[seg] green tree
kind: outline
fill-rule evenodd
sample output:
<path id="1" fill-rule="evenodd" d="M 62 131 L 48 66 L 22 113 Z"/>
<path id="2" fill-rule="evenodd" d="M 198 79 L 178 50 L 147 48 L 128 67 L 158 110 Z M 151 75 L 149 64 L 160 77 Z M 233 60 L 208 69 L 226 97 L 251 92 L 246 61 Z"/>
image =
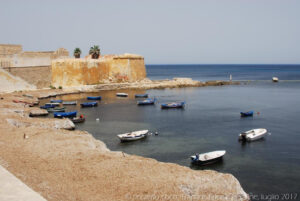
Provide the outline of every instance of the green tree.
<path id="1" fill-rule="evenodd" d="M 75 58 L 80 58 L 81 53 L 81 49 L 80 48 L 76 48 L 75 47 L 74 52 L 73 54 Z"/>
<path id="2" fill-rule="evenodd" d="M 92 59 L 98 59 L 100 55 L 100 50 L 99 46 L 95 45 L 94 46 L 90 48 L 89 53 L 91 55 Z"/>

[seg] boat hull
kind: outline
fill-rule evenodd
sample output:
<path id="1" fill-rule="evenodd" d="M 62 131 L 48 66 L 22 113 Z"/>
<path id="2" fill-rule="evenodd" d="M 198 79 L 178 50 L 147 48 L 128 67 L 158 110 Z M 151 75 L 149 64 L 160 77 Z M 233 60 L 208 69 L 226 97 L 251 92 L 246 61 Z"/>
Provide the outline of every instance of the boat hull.
<path id="1" fill-rule="evenodd" d="M 57 118 L 61 118 L 65 117 L 68 118 L 72 117 L 76 117 L 77 113 L 78 112 L 66 112 L 68 113 L 62 112 L 56 112 L 55 114 L 54 112 L 54 117 Z"/>
<path id="2" fill-rule="evenodd" d="M 101 100 L 103 98 L 100 96 L 96 96 L 98 97 L 87 97 L 87 100 Z"/>
<path id="3" fill-rule="evenodd" d="M 185 105 L 185 103 L 183 102 L 179 103 L 173 103 L 161 104 L 161 109 L 177 109 L 175 108 L 183 109 Z"/>
<path id="4" fill-rule="evenodd" d="M 67 101 L 65 102 L 61 103 L 64 105 L 77 105 L 77 101 Z"/>
<path id="5" fill-rule="evenodd" d="M 84 103 L 80 104 L 82 108 L 83 107 L 95 107 L 99 104 L 96 102 L 92 102 L 88 103 Z"/>
<path id="6" fill-rule="evenodd" d="M 249 142 L 258 140 L 264 138 L 267 134 L 267 130 L 265 129 L 252 129 L 254 130 L 247 131 L 243 133 L 239 134 L 239 140 L 243 141 L 247 141 Z"/>
<path id="7" fill-rule="evenodd" d="M 136 93 L 135 98 L 148 98 L 148 94 L 137 94 Z"/>
<path id="8" fill-rule="evenodd" d="M 116 96 L 119 97 L 128 97 L 128 94 L 124 93 L 117 93 Z"/>
<path id="9" fill-rule="evenodd" d="M 147 137 L 147 135 L 142 135 L 138 137 L 128 138 L 120 138 L 119 136 L 120 141 L 122 142 L 126 142 L 135 141 L 143 139 Z"/>
<path id="10" fill-rule="evenodd" d="M 85 120 L 85 118 L 76 118 L 76 117 L 70 120 L 74 123 L 83 123 Z"/>
<path id="11" fill-rule="evenodd" d="M 254 113 L 253 111 L 248 111 L 250 112 L 240 112 L 241 117 L 252 117 Z"/>
<path id="12" fill-rule="evenodd" d="M 191 156 L 191 161 L 193 164 L 202 165 L 206 165 L 210 164 L 215 163 L 222 160 L 224 155 L 226 154 L 226 151 L 224 150 L 220 150 L 222 151 L 216 151 L 200 154 L 198 154 Z"/>

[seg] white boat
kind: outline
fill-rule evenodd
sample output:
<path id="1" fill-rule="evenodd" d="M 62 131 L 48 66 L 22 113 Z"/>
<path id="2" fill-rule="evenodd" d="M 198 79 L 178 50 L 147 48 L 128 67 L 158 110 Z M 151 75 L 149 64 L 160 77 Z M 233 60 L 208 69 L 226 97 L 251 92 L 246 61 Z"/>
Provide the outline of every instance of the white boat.
<path id="1" fill-rule="evenodd" d="M 66 105 L 77 105 L 77 101 L 65 101 L 61 104 Z"/>
<path id="2" fill-rule="evenodd" d="M 192 162 L 197 164 L 204 165 L 214 163 L 222 159 L 222 158 L 226 153 L 226 151 L 224 150 L 217 150 L 219 151 L 214 151 L 205 153 L 192 155 L 191 158 Z"/>
<path id="3" fill-rule="evenodd" d="M 44 105 L 49 106 L 59 106 L 61 104 L 59 103 L 47 103 Z"/>
<path id="4" fill-rule="evenodd" d="M 244 132 L 240 134 L 239 135 L 239 140 L 246 141 L 254 141 L 262 138 L 267 135 L 267 129 L 261 128 L 257 128 L 259 129 L 254 129 Z"/>
<path id="5" fill-rule="evenodd" d="M 139 131 L 136 131 L 128 133 L 122 134 L 117 135 L 118 137 L 122 142 L 127 141 L 133 141 L 141 139 L 146 137 L 148 132 L 150 131 L 147 130 L 143 130 Z"/>
<path id="6" fill-rule="evenodd" d="M 121 97 L 128 97 L 128 94 L 126 93 L 116 93 L 116 96 Z"/>
<path id="7" fill-rule="evenodd" d="M 274 82 L 278 82 L 279 81 L 278 77 L 273 77 L 272 80 Z"/>

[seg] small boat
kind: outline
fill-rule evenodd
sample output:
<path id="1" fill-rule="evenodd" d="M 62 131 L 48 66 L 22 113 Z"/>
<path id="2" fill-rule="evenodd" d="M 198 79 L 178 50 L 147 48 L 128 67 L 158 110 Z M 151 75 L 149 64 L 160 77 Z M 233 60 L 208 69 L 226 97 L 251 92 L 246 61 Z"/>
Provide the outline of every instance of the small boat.
<path id="1" fill-rule="evenodd" d="M 201 165 L 205 165 L 209 164 L 214 163 L 222 159 L 222 158 L 226 153 L 226 151 L 225 150 L 221 150 L 219 151 L 208 152 L 206 153 L 200 154 L 196 154 L 191 156 L 192 163 L 198 164 Z"/>
<path id="2" fill-rule="evenodd" d="M 135 98 L 148 98 L 148 94 L 135 94 Z"/>
<path id="3" fill-rule="evenodd" d="M 128 97 L 128 94 L 126 93 L 116 93 L 116 96 L 121 97 Z"/>
<path id="4" fill-rule="evenodd" d="M 56 106 L 52 105 L 43 105 L 45 106 L 40 106 L 41 109 L 45 109 L 54 108 Z"/>
<path id="5" fill-rule="evenodd" d="M 80 117 L 75 117 L 70 120 L 74 123 L 82 123 L 86 120 L 85 119 L 81 114 Z"/>
<path id="6" fill-rule="evenodd" d="M 50 100 L 51 103 L 62 103 L 64 101 L 60 100 Z"/>
<path id="7" fill-rule="evenodd" d="M 61 104 L 66 105 L 77 105 L 77 101 L 65 101 Z"/>
<path id="8" fill-rule="evenodd" d="M 141 101 L 137 101 L 137 105 L 154 105 L 156 100 L 154 97 L 154 99 L 152 98 L 148 98 L 146 99 Z"/>
<path id="9" fill-rule="evenodd" d="M 87 97 L 87 100 L 101 100 L 103 98 L 100 96 L 96 96 L 94 97 L 91 96 Z"/>
<path id="10" fill-rule="evenodd" d="M 50 112 L 65 112 L 65 108 L 63 107 L 59 107 L 61 108 L 54 107 L 56 108 L 47 108 L 47 111 Z"/>
<path id="11" fill-rule="evenodd" d="M 246 117 L 253 116 L 254 112 L 255 111 L 249 111 L 247 112 L 240 112 L 241 117 Z"/>
<path id="12" fill-rule="evenodd" d="M 60 103 L 46 103 L 45 106 L 54 106 L 55 107 L 60 105 Z"/>
<path id="13" fill-rule="evenodd" d="M 146 130 L 142 130 L 140 131 L 136 131 L 128 133 L 122 134 L 117 135 L 118 137 L 121 141 L 122 142 L 129 141 L 133 141 L 145 138 L 146 137 L 148 132 L 150 131 Z"/>
<path id="14" fill-rule="evenodd" d="M 85 102 L 87 103 L 82 103 L 80 104 L 82 108 L 83 107 L 95 107 L 99 104 L 96 102 Z"/>
<path id="15" fill-rule="evenodd" d="M 169 103 L 161 104 L 161 108 L 163 109 L 176 108 L 184 108 L 185 104 L 185 102 L 173 102 Z"/>
<path id="16" fill-rule="evenodd" d="M 279 81 L 278 77 L 273 77 L 272 80 L 274 82 L 278 82 Z"/>
<path id="17" fill-rule="evenodd" d="M 56 118 L 71 117 L 76 117 L 77 113 L 77 111 L 73 111 L 71 112 L 58 112 L 54 113 L 54 117 Z"/>
<path id="18" fill-rule="evenodd" d="M 261 128 L 257 128 L 259 129 L 254 129 L 244 132 L 240 134 L 239 135 L 239 140 L 246 141 L 254 141 L 262 138 L 267 135 L 267 129 Z"/>

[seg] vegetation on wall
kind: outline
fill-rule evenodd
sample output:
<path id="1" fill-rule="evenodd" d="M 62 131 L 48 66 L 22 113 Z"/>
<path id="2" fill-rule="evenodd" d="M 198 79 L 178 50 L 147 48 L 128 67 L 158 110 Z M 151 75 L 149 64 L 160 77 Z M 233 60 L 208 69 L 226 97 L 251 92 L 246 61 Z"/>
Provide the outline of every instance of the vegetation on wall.
<path id="1" fill-rule="evenodd" d="M 98 59 L 100 55 L 100 50 L 99 46 L 95 45 L 94 46 L 90 48 L 89 53 L 91 55 L 92 59 Z"/>
<path id="2" fill-rule="evenodd" d="M 81 53 L 81 49 L 80 48 L 76 48 L 75 47 L 74 52 L 73 54 L 75 58 L 80 58 Z"/>

